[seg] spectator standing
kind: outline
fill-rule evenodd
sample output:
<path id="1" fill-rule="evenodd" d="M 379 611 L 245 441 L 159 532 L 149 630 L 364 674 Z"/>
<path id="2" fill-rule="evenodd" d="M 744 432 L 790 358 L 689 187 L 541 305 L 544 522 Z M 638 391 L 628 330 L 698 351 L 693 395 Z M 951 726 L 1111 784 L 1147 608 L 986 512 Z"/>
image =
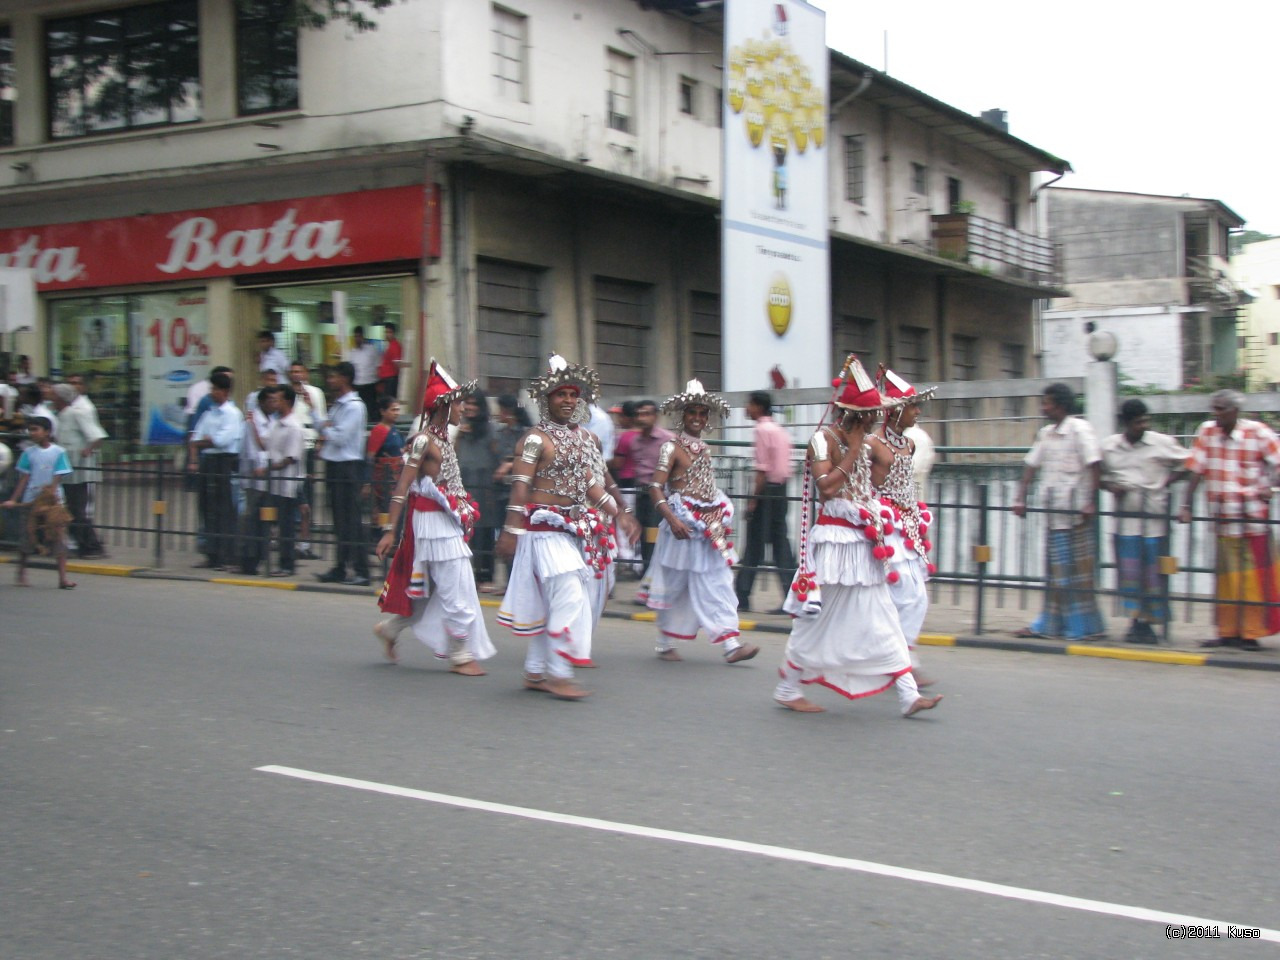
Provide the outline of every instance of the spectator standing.
<path id="1" fill-rule="evenodd" d="M 754 391 L 749 395 L 745 414 L 754 421 L 753 438 L 754 479 L 752 495 L 747 504 L 747 542 L 736 584 L 739 611 L 748 611 L 750 596 L 758 569 L 764 561 L 767 546 L 780 581 L 781 597 L 779 607 L 785 601 L 797 569 L 787 529 L 787 485 L 793 473 L 790 434 L 771 417 L 772 399 L 768 391 Z"/>
<path id="2" fill-rule="evenodd" d="M 269 330 L 262 330 L 257 336 L 258 348 L 257 360 L 259 372 L 274 370 L 277 376 L 277 382 L 282 384 L 288 381 L 290 365 L 286 356 L 276 345 L 275 334 Z"/>
<path id="3" fill-rule="evenodd" d="M 519 403 L 517 397 L 511 394 L 503 394 L 498 399 L 498 425 L 495 430 L 495 442 L 500 462 L 494 476 L 495 498 L 494 511 L 503 518 L 510 500 L 511 488 L 511 474 L 519 443 L 532 426 L 532 421 L 528 413 Z M 502 523 L 501 518 L 495 522 Z"/>
<path id="4" fill-rule="evenodd" d="M 1202 647 L 1238 647 L 1249 652 L 1261 649 L 1259 639 L 1280 632 L 1280 578 L 1274 542 L 1267 525 L 1272 487 L 1280 460 L 1280 439 L 1266 424 L 1239 416 L 1245 398 L 1234 390 L 1221 390 L 1212 395 L 1210 405 L 1214 418 L 1200 425 L 1186 466 L 1192 475 L 1178 521 L 1190 523 L 1192 497 L 1203 481 L 1209 513 L 1215 524 L 1217 556 L 1217 637 L 1200 643 Z"/>
<path id="5" fill-rule="evenodd" d="M 327 418 L 327 408 L 324 392 L 318 387 L 309 383 L 309 372 L 303 363 L 296 361 L 290 366 L 290 381 L 295 394 L 294 413 L 302 427 L 306 450 L 305 477 L 298 494 L 299 525 L 296 555 L 298 559 L 313 560 L 317 558 L 310 548 L 311 527 L 314 501 L 314 481 L 316 474 L 318 425 Z"/>
<path id="6" fill-rule="evenodd" d="M 299 500 L 306 473 L 306 449 L 303 429 L 294 412 L 297 393 L 288 385 L 276 389 L 275 400 L 279 418 L 268 435 L 266 442 L 266 453 L 269 482 L 269 503 L 276 510 L 279 563 L 272 576 L 278 577 L 293 576 L 296 570 L 295 547 L 295 534 Z"/>
<path id="7" fill-rule="evenodd" d="M 366 444 L 366 452 L 369 460 L 374 518 L 389 512 L 390 498 L 400 472 L 405 442 L 395 423 L 401 412 L 401 404 L 392 396 L 383 396 L 378 399 L 379 422 L 370 429 Z"/>
<path id="8" fill-rule="evenodd" d="M 28 586 L 26 573 L 28 556 L 39 548 L 39 540 L 43 541 L 56 558 L 60 589 L 72 589 L 77 585 L 67 579 L 66 522 L 70 517 L 63 505 L 65 500 L 61 486 L 62 480 L 73 472 L 64 448 L 52 442 L 52 423 L 47 417 L 35 416 L 25 426 L 32 445 L 23 451 L 16 466 L 19 479 L 10 499 L 0 505 L 7 509 L 21 508 L 26 515 L 20 525 L 19 561 L 15 577 L 17 586 Z"/>
<path id="9" fill-rule="evenodd" d="M 19 402 L 19 391 L 16 381 L 16 371 L 9 371 L 0 383 L 0 418 L 8 420 L 13 417 Z"/>
<path id="10" fill-rule="evenodd" d="M 327 381 L 335 400 L 320 430 L 323 442 L 319 457 L 326 462 L 326 478 L 337 544 L 335 564 L 330 570 L 316 576 L 320 581 L 365 586 L 369 584 L 368 549 L 360 503 L 359 491 L 365 480 L 365 470 L 367 410 L 353 384 L 355 373 L 352 363 L 343 360 L 328 372 Z"/>
<path id="11" fill-rule="evenodd" d="M 396 324 L 388 322 L 383 324 L 386 346 L 382 351 L 377 371 L 379 392 L 382 397 L 398 398 L 400 372 L 402 367 L 407 366 L 408 362 L 403 359 L 403 346 L 397 335 L 398 331 Z"/>
<path id="12" fill-rule="evenodd" d="M 478 388 L 468 393 L 463 400 L 462 417 L 454 440 L 454 444 L 463 486 L 475 502 L 479 511 L 472 540 L 472 565 L 480 593 L 494 592 L 496 531 L 503 521 L 502 510 L 498 505 L 496 477 L 503 463 L 503 457 L 490 421 L 487 396 Z"/>
<path id="13" fill-rule="evenodd" d="M 274 424 L 273 418 L 277 386 L 266 386 L 250 397 L 252 408 L 245 414 L 245 428 L 242 435 L 241 455 L 239 473 L 242 495 L 240 503 L 239 530 L 241 571 L 247 575 L 257 575 L 261 562 L 267 557 L 267 539 L 269 528 L 263 523 L 261 510 L 267 503 L 268 496 L 266 443 Z M 263 370 L 263 379 L 275 379 L 275 370 Z"/>
<path id="14" fill-rule="evenodd" d="M 1047 514 L 1046 563 L 1048 578 L 1042 615 L 1014 635 L 1022 637 L 1050 636 L 1089 641 L 1105 639 L 1104 625 L 1095 597 L 1093 521 L 1096 515 L 1096 497 L 1101 471 L 1102 455 L 1093 430 L 1086 420 L 1071 416 L 1075 396 L 1066 384 L 1050 384 L 1042 398 L 1042 413 L 1051 423 L 1041 428 L 1031 451 L 1027 455 L 1013 510 L 1016 516 L 1025 517 L 1027 489 L 1038 473 L 1041 503 Z"/>
<path id="15" fill-rule="evenodd" d="M 232 478 L 238 460 L 244 426 L 243 416 L 231 399 L 232 381 L 230 374 L 219 372 L 211 375 L 210 404 L 197 421 L 188 444 L 188 471 L 199 474 L 200 508 L 206 560 L 197 566 L 214 569 L 224 569 L 234 562 L 236 519 L 232 488 Z"/>
<path id="16" fill-rule="evenodd" d="M 33 418 L 42 417 L 50 421 L 51 427 L 51 438 L 57 440 L 57 421 L 55 412 L 44 401 L 40 388 L 34 381 L 20 386 L 20 404 L 18 412 L 22 416 L 24 424 L 30 422 Z M 34 444 L 34 440 L 29 440 L 19 446 L 29 446 Z"/>
<path id="17" fill-rule="evenodd" d="M 16 384 L 19 386 L 24 386 L 35 383 L 36 378 L 32 370 L 32 365 L 30 355 L 19 355 L 17 362 L 17 367 Z"/>
<path id="18" fill-rule="evenodd" d="M 378 390 L 378 371 L 381 360 L 381 352 L 376 344 L 365 339 L 363 326 L 355 326 L 353 330 L 353 346 L 343 358 L 352 365 L 354 371 L 352 383 L 365 408 L 366 416 L 377 409 L 376 405 Z"/>
<path id="19" fill-rule="evenodd" d="M 1149 429 L 1148 409 L 1142 399 L 1127 400 L 1121 407 L 1120 418 L 1123 431 L 1107 438 L 1102 445 L 1103 461 L 1101 487 L 1114 495 L 1115 518 L 1114 546 L 1119 590 L 1125 611 L 1133 620 L 1124 641 L 1137 644 L 1154 644 L 1159 642 L 1153 625 L 1167 622 L 1166 579 L 1159 571 L 1159 558 L 1169 552 L 1168 486 L 1175 480 L 1189 453 L 1173 438 Z"/>
<path id="20" fill-rule="evenodd" d="M 256 412 L 259 408 L 260 399 L 264 390 L 273 389 L 281 381 L 277 372 L 274 368 L 267 368 L 259 371 L 260 382 L 256 388 L 246 395 L 244 406 L 245 415 Z"/>
<path id="21" fill-rule="evenodd" d="M 655 507 L 646 492 L 657 465 L 659 453 L 664 443 L 674 439 L 674 434 L 657 425 L 658 411 L 656 403 L 650 399 L 637 402 L 635 416 L 636 430 L 620 437 L 614 457 L 607 462 L 624 493 L 628 486 L 621 478 L 628 475 L 630 482 L 629 488 L 638 492 L 635 498 L 636 519 L 643 528 L 641 547 L 642 566 L 648 567 L 657 539 L 659 518 Z"/>
<path id="22" fill-rule="evenodd" d="M 62 484 L 67 506 L 72 518 L 69 531 L 76 544 L 79 556 L 83 559 L 107 556 L 92 523 L 92 489 L 98 474 L 98 449 L 107 436 L 100 424 L 91 403 L 80 403 L 82 399 L 73 384 L 56 384 L 54 404 L 58 411 L 59 431 L 63 447 L 67 451 L 73 472 Z"/>

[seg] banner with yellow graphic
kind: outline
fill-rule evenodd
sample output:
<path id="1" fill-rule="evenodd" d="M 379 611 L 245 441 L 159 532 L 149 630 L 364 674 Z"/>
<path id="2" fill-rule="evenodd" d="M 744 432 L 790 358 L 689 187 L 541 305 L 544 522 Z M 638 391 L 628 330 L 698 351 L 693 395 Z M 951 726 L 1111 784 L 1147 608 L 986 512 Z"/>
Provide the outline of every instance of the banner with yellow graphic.
<path id="1" fill-rule="evenodd" d="M 778 386 L 816 387 L 830 382 L 829 256 L 828 251 L 828 53 L 825 40 L 825 13 L 803 0 L 733 0 L 725 5 L 725 120 L 723 132 L 722 281 L 724 389 L 734 391 Z"/>

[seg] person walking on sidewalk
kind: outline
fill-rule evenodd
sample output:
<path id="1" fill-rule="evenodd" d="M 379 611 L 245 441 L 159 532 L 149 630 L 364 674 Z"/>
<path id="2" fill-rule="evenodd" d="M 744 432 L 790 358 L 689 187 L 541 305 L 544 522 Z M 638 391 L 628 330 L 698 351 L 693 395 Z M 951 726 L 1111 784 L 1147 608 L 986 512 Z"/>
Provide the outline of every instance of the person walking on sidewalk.
<path id="1" fill-rule="evenodd" d="M 666 399 L 660 410 L 679 417 L 680 435 L 663 445 L 647 492 L 661 521 L 652 564 L 647 606 L 657 611 L 658 659 L 677 662 L 683 659 L 674 646 L 677 640 L 692 641 L 701 627 L 715 644 L 721 644 L 724 661 L 729 665 L 756 657 L 760 647 L 741 642 L 736 597 L 731 567 L 738 559 L 732 543 L 733 504 L 716 485 L 714 465 L 708 446 L 702 436 L 712 415 L 722 422 L 731 408 L 721 395 L 707 393 L 699 380 L 690 380 L 683 392 Z"/>
<path id="2" fill-rule="evenodd" d="M 1016 632 L 1015 637 L 1062 637 L 1072 640 L 1096 641 L 1107 638 L 1095 594 L 1095 550 L 1093 526 L 1103 456 L 1092 428 L 1085 420 L 1071 415 L 1074 404 L 1073 392 L 1065 383 L 1050 384 L 1042 398 L 1042 413 L 1051 423 L 1041 428 L 1027 457 L 1012 512 L 1019 517 L 1025 517 L 1028 486 L 1038 473 L 1041 503 L 1047 514 L 1046 557 L 1047 579 L 1043 612 L 1031 625 Z"/>
<path id="3" fill-rule="evenodd" d="M 98 450 L 107 435 L 100 423 L 93 406 L 70 382 L 54 386 L 54 405 L 57 411 L 61 446 L 67 451 L 74 473 L 62 486 L 72 518 L 69 531 L 81 559 L 106 557 L 105 551 L 92 522 L 93 491 L 99 474 Z"/>
<path id="4" fill-rule="evenodd" d="M 530 382 L 529 394 L 538 401 L 541 420 L 522 440 L 512 473 L 513 484 L 504 526 L 496 547 L 498 557 L 513 557 L 508 585 L 497 620 L 530 641 L 524 667 L 524 688 L 565 700 L 579 700 L 589 695 L 574 679 L 574 666 L 591 666 L 593 615 L 585 583 L 609 562 L 607 518 L 617 518 L 619 506 L 591 476 L 598 452 L 595 437 L 582 426 L 589 417 L 587 407 L 598 395 L 599 376 L 595 370 L 552 355 L 546 373 Z"/>
<path id="5" fill-rule="evenodd" d="M 674 438 L 673 434 L 658 425 L 658 405 L 651 400 L 642 400 L 636 403 L 634 419 L 636 429 L 623 434 L 618 441 L 613 458 L 608 462 L 611 472 L 618 478 L 620 486 L 634 488 L 636 517 L 643 531 L 640 547 L 641 566 L 640 575 L 649 567 L 656 541 L 659 518 L 647 493 L 657 463 L 659 451 L 664 444 Z"/>
<path id="6" fill-rule="evenodd" d="M 449 659 L 451 672 L 464 676 L 482 676 L 486 672 L 477 661 L 487 660 L 496 653 L 483 619 L 471 564 L 472 550 L 468 547 L 479 513 L 464 485 L 455 451 L 449 439 L 449 426 L 459 424 L 464 397 L 476 388 L 476 380 L 459 386 L 433 357 L 422 404 L 428 426 L 412 440 L 390 504 L 390 517 L 375 551 L 381 560 L 392 553 L 401 517 L 405 518 L 404 534 L 378 602 L 386 617 L 373 628 L 388 660 L 397 662 L 396 645 L 399 633 L 407 626 L 439 659 Z"/>
<path id="7" fill-rule="evenodd" d="M 800 686 L 818 684 L 851 699 L 860 699 L 895 688 L 903 717 L 936 707 L 942 696 L 922 697 L 912 673 L 908 647 L 887 585 L 898 575 L 889 568 L 885 538 L 889 527 L 871 487 L 871 456 L 864 439 L 885 402 L 855 355 L 847 358 L 832 402 L 836 419 L 831 425 L 820 427 L 808 444 L 804 485 L 800 566 L 786 608 L 795 618 L 780 667 L 774 698 L 779 705 L 799 713 L 816 713 L 824 710 L 803 696 Z M 815 524 L 809 529 L 810 484 L 815 485 L 820 500 Z"/>
<path id="8" fill-rule="evenodd" d="M 1148 409 L 1142 399 L 1128 399 L 1120 409 L 1122 432 L 1107 437 L 1102 444 L 1103 461 L 1101 487 L 1114 495 L 1115 519 L 1114 547 L 1118 587 L 1126 613 L 1133 619 L 1124 641 L 1135 644 L 1154 644 L 1159 641 L 1153 626 L 1166 623 L 1169 612 L 1165 599 L 1167 578 L 1159 572 L 1159 558 L 1169 552 L 1168 509 L 1168 488 L 1185 465 L 1188 452 L 1171 437 L 1149 429 Z"/>
<path id="9" fill-rule="evenodd" d="M 886 537 L 886 547 L 890 550 L 889 569 L 899 575 L 888 586 L 912 655 L 912 664 L 918 684 L 928 686 L 932 682 L 922 679 L 917 644 L 929 606 L 927 583 L 934 569 L 928 559 L 928 528 L 933 518 L 927 506 L 920 498 L 915 478 L 914 462 L 915 446 L 905 434 L 917 421 L 922 403 L 932 397 L 936 386 L 921 391 L 882 366 L 880 376 L 882 398 L 897 405 L 886 412 L 883 422 L 869 433 L 873 487 L 882 505 L 890 510 L 892 531 Z"/>
<path id="10" fill-rule="evenodd" d="M 1280 463 L 1280 438 L 1264 423 L 1239 417 L 1245 398 L 1234 390 L 1221 390 L 1213 394 L 1209 405 L 1214 418 L 1200 425 L 1186 466 L 1192 475 L 1178 519 L 1183 524 L 1192 521 L 1191 506 L 1196 489 L 1204 482 L 1209 513 L 1215 524 L 1217 554 L 1216 611 L 1217 637 L 1200 643 L 1202 647 L 1236 647 L 1249 651 L 1261 650 L 1260 639 L 1280 632 L 1280 568 L 1267 520 L 1273 483 Z"/>
<path id="11" fill-rule="evenodd" d="M 758 570 L 764 559 L 766 547 L 770 548 L 782 591 L 782 603 L 786 600 L 787 592 L 797 570 L 787 527 L 787 485 L 793 472 L 791 457 L 791 439 L 789 433 L 772 419 L 772 397 L 766 390 L 750 393 L 745 413 L 755 423 L 753 434 L 754 481 L 752 495 L 747 504 L 747 541 L 736 583 L 739 611 L 750 611 L 749 600 Z"/>
<path id="12" fill-rule="evenodd" d="M 351 363 L 343 361 L 334 366 L 328 374 L 329 385 L 336 398 L 320 430 L 324 442 L 319 456 L 326 462 L 326 479 L 337 545 L 336 563 L 330 570 L 316 576 L 319 581 L 364 586 L 370 583 L 366 539 L 359 493 L 366 479 L 366 428 L 368 415 L 364 404 L 353 387 L 355 373 Z"/>

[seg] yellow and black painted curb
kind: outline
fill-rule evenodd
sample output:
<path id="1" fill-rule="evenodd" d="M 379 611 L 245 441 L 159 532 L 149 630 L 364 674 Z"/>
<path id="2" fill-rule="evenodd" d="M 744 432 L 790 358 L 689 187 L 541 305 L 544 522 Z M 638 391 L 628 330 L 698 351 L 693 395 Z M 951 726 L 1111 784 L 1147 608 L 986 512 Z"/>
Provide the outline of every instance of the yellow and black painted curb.
<path id="1" fill-rule="evenodd" d="M 1076 643 L 933 634 L 921 634 L 916 642 L 923 646 L 942 646 L 1101 658 L 1127 661 L 1268 671 L 1280 671 L 1280 660 L 1248 659 L 1172 650 L 1113 647 Z M 243 576 L 204 577 L 143 567 L 88 561 L 68 561 L 68 571 L 82 574 L 130 578 L 211 583 L 221 585 L 298 592 L 322 592 L 364 597 L 376 595 L 381 585 L 376 579 L 369 588 L 339 584 L 309 583 L 282 579 L 266 579 Z M 785 635 L 790 633 L 790 621 L 780 617 L 777 623 L 740 618 L 739 624 L 742 631 Z M 604 617 L 646 623 L 654 623 L 657 615 L 651 610 L 637 611 L 605 610 Z M 52 569 L 55 565 L 51 559 L 42 557 L 29 560 L 30 567 Z M 483 607 L 498 608 L 501 600 L 485 596 L 479 601 Z M 14 557 L 0 557 L 0 564 L 15 563 Z"/>

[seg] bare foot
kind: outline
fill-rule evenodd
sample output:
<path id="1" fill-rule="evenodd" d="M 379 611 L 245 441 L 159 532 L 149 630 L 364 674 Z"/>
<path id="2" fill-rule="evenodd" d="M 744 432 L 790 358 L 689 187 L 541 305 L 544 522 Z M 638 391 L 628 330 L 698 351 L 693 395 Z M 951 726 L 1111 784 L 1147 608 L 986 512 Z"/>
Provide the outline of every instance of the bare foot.
<path id="1" fill-rule="evenodd" d="M 452 673 L 464 676 L 483 676 L 487 673 L 479 664 L 474 661 L 469 661 L 464 663 L 452 665 L 450 669 Z"/>
<path id="2" fill-rule="evenodd" d="M 792 711 L 804 713 L 814 713 L 825 712 L 825 709 L 813 703 L 802 697 L 792 700 L 787 700 L 775 699 L 778 704 Z"/>
<path id="3" fill-rule="evenodd" d="M 746 644 L 738 648 L 724 658 L 727 664 L 732 664 L 752 659 L 760 652 L 760 646 Z"/>
<path id="4" fill-rule="evenodd" d="M 66 590 L 74 589 L 78 585 L 74 582 L 68 580 L 64 580 L 59 583 L 59 589 Z"/>
<path id="5" fill-rule="evenodd" d="M 681 662 L 684 658 L 674 649 L 667 649 L 658 652 L 657 656 L 659 660 L 670 662 Z"/>
<path id="6" fill-rule="evenodd" d="M 912 704 L 903 714 L 904 718 L 910 717 L 921 711 L 933 709 L 943 698 L 943 694 L 932 697 L 918 697 Z"/>
<path id="7" fill-rule="evenodd" d="M 529 674 L 525 673 L 523 677 L 523 685 L 525 689 L 537 692 L 548 692 L 546 685 L 545 677 L 540 674 Z"/>
<path id="8" fill-rule="evenodd" d="M 917 668 L 913 668 L 911 672 L 916 681 L 917 687 L 922 689 L 932 686 L 936 683 L 936 679 L 923 673 Z"/>
<path id="9" fill-rule="evenodd" d="M 398 657 L 396 651 L 396 638 L 385 634 L 383 629 L 391 623 L 388 618 L 377 623 L 373 629 L 373 634 L 382 644 L 385 658 L 390 662 L 394 663 L 398 663 Z"/>
<path id="10" fill-rule="evenodd" d="M 578 701 L 591 695 L 574 681 L 569 679 L 549 677 L 543 681 L 543 688 L 555 698 L 561 700 Z"/>

